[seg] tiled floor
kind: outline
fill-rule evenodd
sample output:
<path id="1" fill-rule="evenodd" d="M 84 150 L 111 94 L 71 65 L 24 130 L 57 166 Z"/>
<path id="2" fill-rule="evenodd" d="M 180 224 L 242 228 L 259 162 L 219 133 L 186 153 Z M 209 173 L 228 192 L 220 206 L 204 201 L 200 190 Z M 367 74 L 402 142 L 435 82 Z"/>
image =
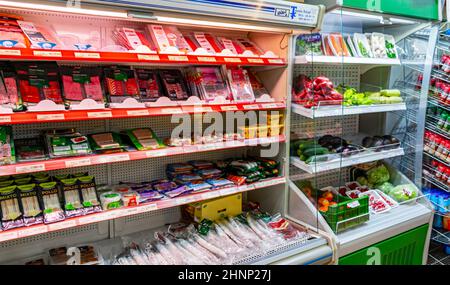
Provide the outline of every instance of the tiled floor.
<path id="1" fill-rule="evenodd" d="M 438 243 L 431 242 L 429 252 L 427 265 L 450 265 L 450 255 L 447 255 L 444 251 L 441 245 L 437 244 Z"/>

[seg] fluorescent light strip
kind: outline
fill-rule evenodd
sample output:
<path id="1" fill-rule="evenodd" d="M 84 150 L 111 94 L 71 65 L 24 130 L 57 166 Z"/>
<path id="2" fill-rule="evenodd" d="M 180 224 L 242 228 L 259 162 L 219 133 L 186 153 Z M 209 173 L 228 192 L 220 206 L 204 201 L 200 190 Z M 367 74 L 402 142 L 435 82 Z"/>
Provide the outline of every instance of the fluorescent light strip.
<path id="1" fill-rule="evenodd" d="M 72 7 L 62 6 L 57 6 L 41 4 L 31 3 L 18 2 L 6 1 L 0 1 L 0 6 L 13 8 L 17 8 L 37 10 L 42 10 L 58 12 L 62 12 L 80 14 L 99 16 L 103 16 L 119 18 L 127 18 L 128 16 L 126 12 L 120 12 L 100 10 L 89 9 Z"/>
<path id="2" fill-rule="evenodd" d="M 191 19 L 181 18 L 170 17 L 160 16 L 155 16 L 156 20 L 159 22 L 175 23 L 193 25 L 209 26 L 218 27 L 251 30 L 263 30 L 265 31 L 269 29 L 266 27 L 262 27 L 250 25 L 239 24 L 220 22 L 208 21 Z"/>

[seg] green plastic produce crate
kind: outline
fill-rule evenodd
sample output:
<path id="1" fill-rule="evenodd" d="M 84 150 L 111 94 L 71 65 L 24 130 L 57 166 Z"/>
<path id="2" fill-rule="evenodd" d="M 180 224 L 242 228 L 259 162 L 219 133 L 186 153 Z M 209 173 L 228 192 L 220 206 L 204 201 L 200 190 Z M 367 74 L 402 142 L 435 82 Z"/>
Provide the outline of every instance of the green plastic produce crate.
<path id="1" fill-rule="evenodd" d="M 361 224 L 369 220 L 369 198 L 368 196 L 352 199 L 339 195 L 337 204 L 329 207 L 327 212 L 321 212 L 327 222 L 335 233 L 338 233 Z"/>

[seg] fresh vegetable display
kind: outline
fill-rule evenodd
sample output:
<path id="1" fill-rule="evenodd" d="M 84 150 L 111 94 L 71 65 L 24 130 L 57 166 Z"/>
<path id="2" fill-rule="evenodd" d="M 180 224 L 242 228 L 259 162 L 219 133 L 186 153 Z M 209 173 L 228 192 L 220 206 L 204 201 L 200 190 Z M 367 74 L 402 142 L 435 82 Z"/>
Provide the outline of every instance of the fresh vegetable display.
<path id="1" fill-rule="evenodd" d="M 400 141 L 396 138 L 393 136 L 389 135 L 386 135 L 382 136 L 374 136 L 372 137 L 368 136 L 364 138 L 363 139 L 361 143 L 363 147 L 368 148 L 374 149 L 376 151 L 388 150 L 393 149 L 400 147 Z"/>
<path id="2" fill-rule="evenodd" d="M 401 92 L 397 89 L 386 89 L 379 92 L 359 92 L 354 88 L 341 84 L 335 89 L 339 92 L 343 94 L 344 106 L 372 105 L 385 104 L 395 104 L 402 103 L 403 99 L 401 96 Z"/>
<path id="3" fill-rule="evenodd" d="M 338 92 L 334 89 L 334 86 L 330 79 L 324 76 L 319 76 L 311 80 L 308 76 L 302 74 L 295 78 L 294 82 L 294 86 L 292 91 L 293 95 L 292 99 L 294 103 L 301 104 L 305 107 L 308 108 L 321 105 L 340 105 L 342 102 L 343 96 Z"/>

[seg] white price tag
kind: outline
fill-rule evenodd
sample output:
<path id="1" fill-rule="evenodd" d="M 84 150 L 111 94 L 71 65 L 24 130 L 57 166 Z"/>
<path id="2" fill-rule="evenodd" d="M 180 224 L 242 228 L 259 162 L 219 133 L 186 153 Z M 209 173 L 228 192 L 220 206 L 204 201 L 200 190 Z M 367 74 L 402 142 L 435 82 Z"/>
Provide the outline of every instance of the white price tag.
<path id="1" fill-rule="evenodd" d="M 228 187 L 230 188 L 221 189 L 220 191 L 222 196 L 228 195 L 242 191 L 240 189 L 240 187 Z"/>
<path id="2" fill-rule="evenodd" d="M 347 208 L 355 208 L 360 206 L 360 205 L 359 201 L 353 201 L 347 204 Z"/>
<path id="3" fill-rule="evenodd" d="M 52 224 L 49 224 L 48 227 L 49 231 L 54 231 L 69 228 L 78 226 L 77 225 L 77 221 L 76 219 L 72 219 L 72 220 L 63 221 Z"/>
<path id="4" fill-rule="evenodd" d="M 282 64 L 284 63 L 282 59 L 268 59 L 268 62 L 274 64 Z"/>
<path id="5" fill-rule="evenodd" d="M 90 158 L 86 158 L 82 159 L 70 160 L 65 162 L 65 166 L 68 168 L 73 167 L 77 167 L 91 165 L 91 161 Z"/>
<path id="6" fill-rule="evenodd" d="M 138 54 L 138 58 L 139 60 L 152 61 L 159 61 L 160 59 L 161 58 L 157 55 L 148 55 Z"/>
<path id="7" fill-rule="evenodd" d="M 103 118 L 112 117 L 112 112 L 108 111 L 104 111 L 106 112 L 88 112 L 87 115 L 89 118 Z"/>
<path id="8" fill-rule="evenodd" d="M 182 109 L 180 108 L 161 108 L 161 113 L 166 114 L 178 114 L 183 113 Z"/>
<path id="9" fill-rule="evenodd" d="M 75 52 L 74 54 L 76 58 L 80 58 L 95 59 L 100 59 L 101 57 L 99 53 L 82 52 Z"/>
<path id="10" fill-rule="evenodd" d="M 269 109 L 272 108 L 277 108 L 279 107 L 277 103 L 268 103 L 266 104 L 262 104 L 262 107 L 265 108 Z"/>
<path id="11" fill-rule="evenodd" d="M 251 105 L 244 105 L 243 108 L 247 110 L 258 109 L 259 109 L 259 105 L 255 104 Z"/>
<path id="12" fill-rule="evenodd" d="M 48 231 L 47 226 L 43 225 L 41 226 L 34 226 L 30 228 L 28 228 L 22 229 L 18 231 L 18 237 L 25 237 L 40 234 L 45 233 Z"/>
<path id="13" fill-rule="evenodd" d="M 65 115 L 63 114 L 38 114 L 37 116 L 37 120 L 49 121 L 54 120 L 63 120 L 65 119 Z"/>
<path id="14" fill-rule="evenodd" d="M 0 241 L 5 241 L 15 239 L 19 238 L 18 237 L 18 233 L 15 231 L 10 231 L 12 232 L 5 231 L 7 232 L 0 232 Z"/>
<path id="15" fill-rule="evenodd" d="M 144 212 L 148 212 L 153 211 L 158 209 L 158 205 L 155 203 L 151 203 L 153 204 L 148 204 L 140 206 L 142 214 Z"/>
<path id="16" fill-rule="evenodd" d="M 0 116 L 0 123 L 7 123 L 11 122 L 11 116 Z"/>
<path id="17" fill-rule="evenodd" d="M 194 196 L 191 196 L 189 197 L 178 198 L 177 200 L 177 204 L 179 205 L 186 204 L 193 202 L 197 200 Z"/>
<path id="18" fill-rule="evenodd" d="M 32 164 L 34 165 L 20 166 L 16 166 L 16 173 L 20 174 L 21 173 L 27 173 L 34 172 L 45 171 L 45 164 Z"/>
<path id="19" fill-rule="evenodd" d="M 118 155 L 113 155 L 102 157 L 99 158 L 100 163 L 106 163 L 115 162 L 126 161 L 130 160 L 129 154 L 122 154 Z"/>
<path id="20" fill-rule="evenodd" d="M 21 51 L 20 50 L 6 49 L 0 49 L 0 55 L 15 56 L 19 56 L 21 55 Z"/>
<path id="21" fill-rule="evenodd" d="M 216 62 L 216 58 L 214 57 L 199 57 L 201 56 L 197 57 L 197 60 L 200 62 Z"/>
<path id="22" fill-rule="evenodd" d="M 147 110 L 128 110 L 127 112 L 128 116 L 147 116 L 149 115 L 149 111 Z"/>
<path id="23" fill-rule="evenodd" d="M 186 56 L 175 56 L 169 55 L 168 58 L 170 61 L 189 61 L 188 57 Z"/>
<path id="24" fill-rule="evenodd" d="M 233 57 L 231 58 L 224 58 L 224 61 L 227 62 L 236 63 L 240 63 L 242 62 L 241 59 L 236 57 L 237 58 Z"/>
<path id="25" fill-rule="evenodd" d="M 167 150 L 162 149 L 160 150 L 155 150 L 147 151 L 146 153 L 146 157 L 150 158 L 153 157 L 159 157 L 166 156 L 168 154 Z"/>
<path id="26" fill-rule="evenodd" d="M 35 51 L 33 52 L 35 56 L 52 57 L 62 57 L 62 53 L 59 51 Z"/>
<path id="27" fill-rule="evenodd" d="M 249 58 L 247 59 L 249 63 L 264 63 L 264 61 L 262 59 L 258 58 Z"/>
<path id="28" fill-rule="evenodd" d="M 211 107 L 194 107 L 194 112 L 196 113 L 207 112 L 211 112 L 213 111 Z"/>
<path id="29" fill-rule="evenodd" d="M 216 149 L 216 145 L 214 144 L 205 144 L 203 145 L 199 145 L 197 146 L 197 150 L 200 151 L 212 150 Z"/>
<path id="30" fill-rule="evenodd" d="M 221 110 L 224 111 L 237 111 L 238 109 L 238 107 L 236 106 L 231 105 L 233 106 L 221 106 Z"/>
<path id="31" fill-rule="evenodd" d="M 93 223 L 99 222 L 105 220 L 104 216 L 100 214 L 92 214 L 90 215 L 78 218 L 78 224 L 81 225 Z"/>

